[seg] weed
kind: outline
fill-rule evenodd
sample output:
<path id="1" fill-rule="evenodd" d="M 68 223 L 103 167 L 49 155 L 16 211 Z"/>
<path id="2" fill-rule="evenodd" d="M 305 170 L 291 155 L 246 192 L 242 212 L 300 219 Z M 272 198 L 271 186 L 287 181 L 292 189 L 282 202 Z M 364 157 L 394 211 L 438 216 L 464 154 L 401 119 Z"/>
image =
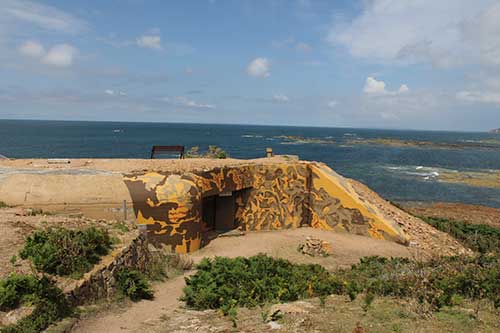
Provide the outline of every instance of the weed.
<path id="1" fill-rule="evenodd" d="M 326 300 L 327 296 L 325 295 L 320 295 L 319 297 L 320 305 L 321 307 L 325 307 L 326 303 Z"/>
<path id="2" fill-rule="evenodd" d="M 153 299 L 154 294 L 145 276 L 141 272 L 127 268 L 122 268 L 117 275 L 117 287 L 120 292 L 124 295 L 128 297 L 133 301 L 138 301 L 142 299 Z"/>
<path id="3" fill-rule="evenodd" d="M 111 240 L 107 231 L 93 227 L 87 229 L 75 231 L 62 228 L 49 228 L 45 230 L 36 231 L 28 237 L 24 247 L 20 252 L 20 257 L 32 261 L 36 269 L 43 272 L 60 275 L 70 275 L 77 277 L 91 269 L 91 267 L 99 261 L 101 256 L 106 255 L 111 247 Z"/>
<path id="4" fill-rule="evenodd" d="M 130 231 L 129 227 L 126 224 L 122 223 L 117 223 L 113 225 L 113 228 L 117 230 L 122 234 Z"/>
<path id="5" fill-rule="evenodd" d="M 8 206 L 5 202 L 1 201 L 0 202 L 0 209 L 3 208 L 8 208 L 11 206 Z"/>
<path id="6" fill-rule="evenodd" d="M 17 261 L 17 257 L 18 256 L 14 255 L 10 258 L 10 263 L 13 265 L 15 265 Z"/>
<path id="7" fill-rule="evenodd" d="M 364 298 L 364 304 L 363 302 L 362 309 L 365 311 L 363 312 L 367 312 L 373 302 L 375 298 L 375 295 L 371 292 L 367 292 Z"/>

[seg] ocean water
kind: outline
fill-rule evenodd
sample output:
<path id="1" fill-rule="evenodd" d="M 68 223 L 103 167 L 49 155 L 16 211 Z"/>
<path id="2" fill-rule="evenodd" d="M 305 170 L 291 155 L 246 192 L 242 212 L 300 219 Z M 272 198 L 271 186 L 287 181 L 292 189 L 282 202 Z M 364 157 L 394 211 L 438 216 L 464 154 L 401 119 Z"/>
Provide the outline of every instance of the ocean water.
<path id="1" fill-rule="evenodd" d="M 151 145 L 183 145 L 187 147 L 199 146 L 202 151 L 209 145 L 216 145 L 227 151 L 232 158 L 253 158 L 265 156 L 265 147 L 271 147 L 276 154 L 298 155 L 301 159 L 321 161 L 327 164 L 342 175 L 356 179 L 366 184 L 387 199 L 395 201 L 437 201 L 460 202 L 500 207 L 500 189 L 445 183 L 439 180 L 441 170 L 455 172 L 500 169 L 500 147 L 485 149 L 474 147 L 456 149 L 425 147 L 395 147 L 384 145 L 349 144 L 350 139 L 362 140 L 381 138 L 435 142 L 455 144 L 483 142 L 487 140 L 500 140 L 500 135 L 484 133 L 360 129 L 233 125 L 95 122 L 30 121 L 0 120 L 0 154 L 13 158 L 149 158 Z M 331 141 L 336 143 L 313 143 L 286 139 L 281 136 L 291 136 Z"/>

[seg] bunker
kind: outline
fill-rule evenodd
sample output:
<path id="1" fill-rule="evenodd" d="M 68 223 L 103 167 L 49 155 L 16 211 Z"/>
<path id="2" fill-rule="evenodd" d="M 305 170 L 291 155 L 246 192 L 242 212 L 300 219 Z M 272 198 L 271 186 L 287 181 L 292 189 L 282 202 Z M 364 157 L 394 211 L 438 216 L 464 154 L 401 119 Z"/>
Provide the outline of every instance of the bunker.
<path id="1" fill-rule="evenodd" d="M 136 219 L 138 227 L 151 242 L 167 244 L 177 253 L 185 253 L 197 250 L 219 233 L 235 229 L 250 231 L 285 229 L 306 226 L 339 232 L 347 232 L 404 243 L 408 243 L 408 237 L 399 227 L 394 219 L 380 210 L 373 202 L 360 196 L 350 180 L 341 176 L 322 163 L 302 161 L 277 156 L 269 158 L 252 160 L 221 160 L 217 161 L 197 160 L 72 160 L 66 165 L 49 165 L 43 160 L 0 160 L 0 200 L 10 205 L 41 208 L 48 211 L 80 212 L 90 217 L 120 219 L 128 216 Z"/>

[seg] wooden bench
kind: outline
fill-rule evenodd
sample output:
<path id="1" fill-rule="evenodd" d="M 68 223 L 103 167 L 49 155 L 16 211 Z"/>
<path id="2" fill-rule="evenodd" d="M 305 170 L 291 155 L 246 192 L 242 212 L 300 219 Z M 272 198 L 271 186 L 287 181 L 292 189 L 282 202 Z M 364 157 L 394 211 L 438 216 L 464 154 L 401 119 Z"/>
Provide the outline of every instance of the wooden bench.
<path id="1" fill-rule="evenodd" d="M 156 145 L 152 147 L 151 155 L 151 159 L 154 159 L 156 154 L 161 154 L 170 153 L 179 154 L 179 158 L 182 159 L 184 158 L 184 150 L 185 150 L 184 146 L 166 146 Z"/>

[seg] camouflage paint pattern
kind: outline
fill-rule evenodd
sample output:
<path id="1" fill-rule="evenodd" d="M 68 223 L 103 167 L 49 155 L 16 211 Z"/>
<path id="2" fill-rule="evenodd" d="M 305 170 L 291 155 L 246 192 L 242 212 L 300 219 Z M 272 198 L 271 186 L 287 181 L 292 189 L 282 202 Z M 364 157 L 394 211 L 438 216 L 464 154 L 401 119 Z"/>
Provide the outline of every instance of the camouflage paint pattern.
<path id="1" fill-rule="evenodd" d="M 202 219 L 202 197 L 232 192 L 235 197 L 235 223 L 241 230 L 270 230 L 294 228 L 302 226 L 310 226 L 327 230 L 343 230 L 380 239 L 390 239 L 400 241 L 406 238 L 399 228 L 390 224 L 375 209 L 364 202 L 349 185 L 347 181 L 324 165 L 309 163 L 297 162 L 293 163 L 254 165 L 220 168 L 198 173 L 171 174 L 159 172 L 150 172 L 124 176 L 124 181 L 130 193 L 139 226 L 145 230 L 150 240 L 170 245 L 175 252 L 184 253 L 195 251 L 203 245 L 206 226 Z"/>
<path id="2" fill-rule="evenodd" d="M 315 163 L 310 163 L 310 167 L 312 179 L 311 183 L 310 194 L 311 199 L 310 204 L 311 215 L 310 224 L 313 227 L 328 230 L 343 230 L 352 233 L 369 236 L 376 239 L 384 239 L 396 241 L 404 244 L 408 242 L 408 236 L 389 218 L 384 216 L 375 206 L 364 200 L 357 193 L 347 179 L 339 175 L 327 166 L 323 164 Z"/>

